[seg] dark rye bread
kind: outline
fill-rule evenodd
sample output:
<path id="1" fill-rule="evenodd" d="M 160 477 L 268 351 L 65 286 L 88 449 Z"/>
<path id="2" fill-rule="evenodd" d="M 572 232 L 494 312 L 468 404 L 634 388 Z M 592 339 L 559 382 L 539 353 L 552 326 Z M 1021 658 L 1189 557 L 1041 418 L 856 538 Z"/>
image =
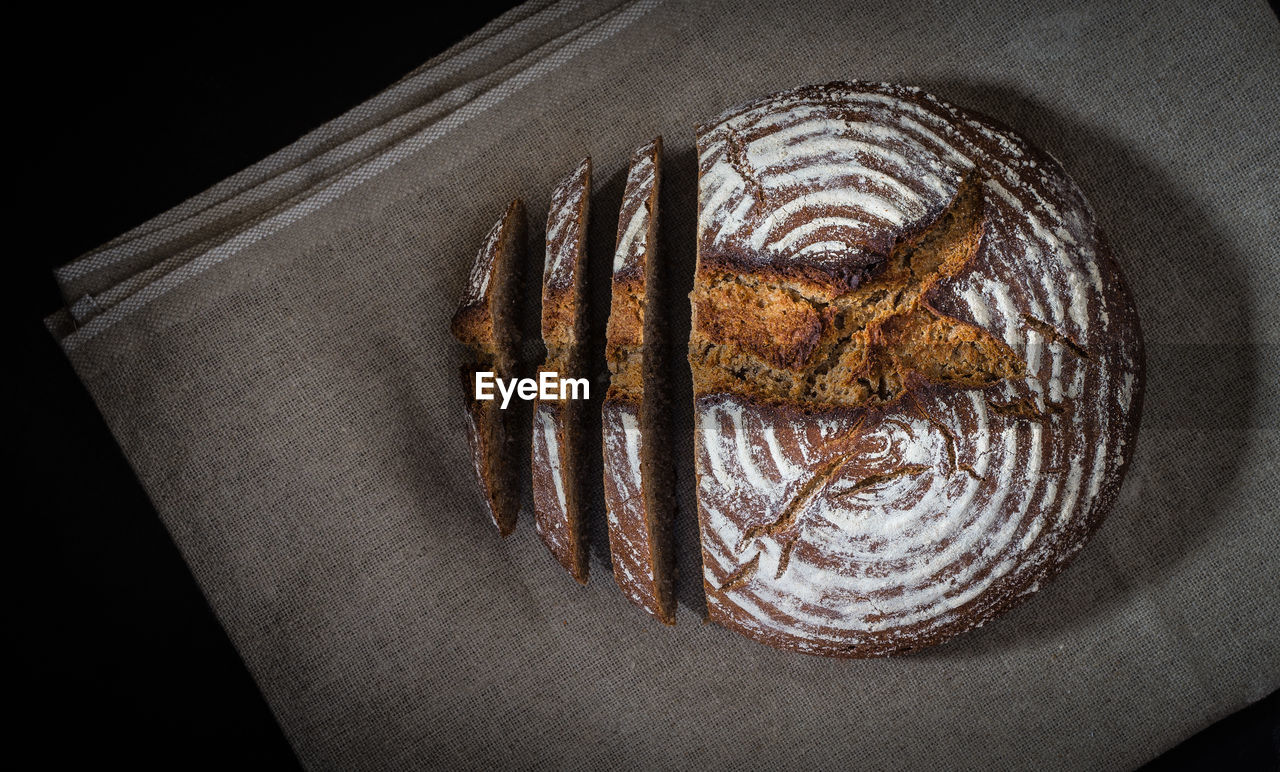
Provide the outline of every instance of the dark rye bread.
<path id="1" fill-rule="evenodd" d="M 699 175 L 698 251 L 689 357 L 694 378 L 697 487 L 705 587 L 711 620 L 768 645 L 828 656 L 875 656 L 918 649 L 985 623 L 1058 574 L 1097 527 L 1114 501 L 1133 450 L 1143 391 L 1143 345 L 1133 302 L 1084 197 L 1056 162 L 1010 132 L 915 89 L 862 83 L 836 83 L 784 92 L 747 104 L 698 129 Z"/>
<path id="2" fill-rule="evenodd" d="M 546 245 L 542 298 L 542 334 L 548 355 L 538 371 L 556 373 L 558 378 L 585 378 L 584 347 L 587 340 L 586 291 L 586 234 L 589 211 L 591 163 L 589 156 L 553 190 L 546 226 Z M 589 562 L 582 506 L 579 460 L 582 450 L 583 401 L 579 399 L 536 401 L 533 414 L 532 477 L 536 531 L 553 556 L 579 583 L 587 583 Z"/>
<path id="3" fill-rule="evenodd" d="M 606 337 L 606 356 L 612 379 L 602 410 L 605 496 L 608 514 L 608 532 L 615 580 L 633 602 L 668 625 L 675 623 L 672 469 L 669 460 L 668 396 L 661 373 L 665 349 L 666 306 L 660 260 L 656 253 L 662 144 L 660 137 L 633 152 L 620 213 L 613 269 L 611 308 Z"/>
<path id="4" fill-rule="evenodd" d="M 503 216 L 488 233 L 477 255 L 469 276 L 462 303 L 452 319 L 451 331 L 456 339 L 468 347 L 469 357 L 461 372 L 466 403 L 468 437 L 477 477 L 485 496 L 491 516 L 501 535 L 506 536 L 515 528 L 520 502 L 520 485 L 516 467 L 514 442 L 518 432 L 516 410 L 501 410 L 499 400 L 475 400 L 475 373 L 490 370 L 503 379 L 516 377 L 517 365 L 519 292 L 526 239 L 526 215 L 523 203 L 518 199 L 511 203 Z"/>

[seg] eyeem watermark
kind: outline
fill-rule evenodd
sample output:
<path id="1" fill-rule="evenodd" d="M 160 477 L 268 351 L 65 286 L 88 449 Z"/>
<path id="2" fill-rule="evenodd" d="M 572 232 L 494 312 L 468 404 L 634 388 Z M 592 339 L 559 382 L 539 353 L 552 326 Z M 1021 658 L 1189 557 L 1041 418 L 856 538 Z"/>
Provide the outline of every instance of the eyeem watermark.
<path id="1" fill-rule="evenodd" d="M 558 373 L 553 371 L 540 372 L 537 380 L 528 378 L 520 379 L 504 379 L 496 377 L 496 373 L 492 371 L 476 371 L 475 376 L 475 400 L 493 400 L 501 398 L 500 409 L 506 409 L 513 395 L 527 401 L 535 399 L 548 400 L 589 399 L 589 381 L 585 378 L 560 378 Z"/>

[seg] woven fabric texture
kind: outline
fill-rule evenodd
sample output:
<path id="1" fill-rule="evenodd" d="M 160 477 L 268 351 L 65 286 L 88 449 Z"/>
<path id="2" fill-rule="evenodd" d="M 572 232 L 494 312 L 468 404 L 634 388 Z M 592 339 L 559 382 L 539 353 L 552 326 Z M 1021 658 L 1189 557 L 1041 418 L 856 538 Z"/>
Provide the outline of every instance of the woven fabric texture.
<path id="1" fill-rule="evenodd" d="M 314 768 L 402 768 L 441 763 L 464 765 L 935 768 L 1131 768 L 1280 686 L 1280 428 L 1280 210 L 1280 24 L 1263 2 L 992 4 L 636 1 L 607 3 L 534 2 L 510 12 L 355 110 L 242 173 L 58 271 L 68 308 L 48 320 L 303 763 Z M 456 347 L 447 327 L 481 238 L 512 197 L 524 197 L 531 214 L 531 265 L 540 265 L 541 226 L 552 185 L 589 152 L 596 167 L 590 243 L 596 321 L 608 309 L 603 295 L 629 149 L 661 133 L 666 145 L 662 247 L 678 288 L 692 281 L 696 176 L 692 126 L 743 100 L 796 85 L 850 79 L 910 83 L 1005 123 L 1057 157 L 1087 193 L 1135 293 L 1148 345 L 1148 391 L 1136 456 L 1116 510 L 1071 568 L 1026 603 L 982 629 L 920 654 L 891 660 L 837 661 L 776 652 L 703 622 L 689 415 L 676 422 L 680 612 L 671 630 L 642 615 L 620 594 L 603 562 L 600 525 L 589 586 L 577 587 L 536 539 L 528 504 L 514 536 L 500 541 L 483 513 L 462 429 Z M 672 368 L 677 406 L 688 403 L 689 377 L 677 345 Z"/>

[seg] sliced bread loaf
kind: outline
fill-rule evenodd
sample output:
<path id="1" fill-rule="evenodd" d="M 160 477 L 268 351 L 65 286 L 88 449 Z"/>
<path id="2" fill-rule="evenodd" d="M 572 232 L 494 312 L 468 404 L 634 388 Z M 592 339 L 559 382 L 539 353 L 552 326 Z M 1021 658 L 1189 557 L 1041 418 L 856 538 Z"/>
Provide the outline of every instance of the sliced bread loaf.
<path id="1" fill-rule="evenodd" d="M 613 270 L 611 307 L 606 339 L 606 353 L 611 379 L 602 414 L 605 495 L 608 514 L 608 532 L 615 580 L 633 602 L 668 625 L 675 623 L 674 548 L 671 523 L 674 506 L 669 448 L 668 404 L 662 372 L 665 355 L 665 308 L 661 264 L 656 252 L 662 143 L 660 137 L 636 150 L 632 156 L 619 221 Z"/>
<path id="2" fill-rule="evenodd" d="M 520 340 L 517 318 L 526 238 L 526 215 L 523 203 L 516 198 L 486 236 L 470 272 L 462 303 L 452 319 L 451 331 L 455 338 L 468 347 L 469 357 L 461 372 L 465 396 L 468 437 L 477 477 L 485 496 L 491 518 L 502 536 L 506 536 L 515 528 L 520 502 L 520 485 L 515 462 L 516 410 L 501 409 L 498 400 L 476 400 L 476 373 L 488 371 L 503 379 L 516 378 L 518 345 Z"/>
<path id="3" fill-rule="evenodd" d="M 587 157 L 553 190 L 546 228 L 546 249 L 542 297 L 542 335 L 548 354 L 538 373 L 554 373 L 558 379 L 579 379 L 585 377 L 584 348 L 586 341 L 586 238 L 592 161 Z M 536 531 L 553 556 L 580 584 L 587 581 L 589 563 L 581 495 L 580 466 L 584 402 L 580 399 L 537 400 L 533 414 L 532 475 Z"/>

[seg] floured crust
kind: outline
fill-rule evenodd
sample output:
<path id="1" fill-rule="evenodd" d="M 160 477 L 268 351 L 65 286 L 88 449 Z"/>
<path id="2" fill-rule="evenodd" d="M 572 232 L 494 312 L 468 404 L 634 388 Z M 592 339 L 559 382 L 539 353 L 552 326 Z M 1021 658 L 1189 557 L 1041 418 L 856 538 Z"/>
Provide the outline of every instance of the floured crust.
<path id="1" fill-rule="evenodd" d="M 1087 540 L 1115 499 L 1136 438 L 1143 383 L 1142 337 L 1129 292 L 1080 192 L 1055 161 L 1005 130 L 912 88 L 851 83 L 801 88 L 755 101 L 699 129 L 699 248 L 690 354 L 694 375 L 699 516 L 709 614 L 715 622 L 772 646 L 825 655 L 873 656 L 917 649 L 984 623 L 1055 576 Z M 757 313 L 734 313 L 751 302 Z"/>
<path id="2" fill-rule="evenodd" d="M 468 360 L 460 372 L 466 408 L 467 435 L 477 477 L 494 523 L 501 535 L 506 536 L 514 529 L 519 509 L 519 481 L 513 462 L 516 427 L 515 410 L 500 410 L 497 400 L 481 401 L 474 399 L 476 371 L 491 371 L 504 380 L 515 376 L 517 365 L 519 291 L 527 226 L 524 204 L 518 199 L 511 203 L 501 219 L 491 228 L 475 258 L 462 301 L 451 322 L 451 334 L 468 347 Z"/>
<path id="3" fill-rule="evenodd" d="M 602 409 L 605 496 L 608 515 L 608 530 L 615 580 L 633 602 L 668 625 L 675 623 L 674 556 L 671 528 L 672 509 L 670 465 L 664 450 L 668 435 L 666 392 L 660 374 L 664 353 L 664 327 L 661 273 L 656 254 L 658 192 L 661 178 L 661 137 L 633 152 L 620 214 L 614 262 L 611 310 L 607 333 L 606 354 L 611 373 L 611 384 Z"/>
<path id="4" fill-rule="evenodd" d="M 588 224 L 591 160 L 587 157 L 554 189 L 548 214 L 542 300 L 542 333 L 548 358 L 539 371 L 556 372 L 560 378 L 581 378 L 586 373 L 582 348 L 586 340 L 586 229 Z M 581 507 L 578 459 L 581 455 L 582 409 L 579 400 L 539 401 L 534 406 L 532 472 L 536 531 L 555 559 L 581 584 L 587 581 L 589 565 L 584 519 Z"/>

